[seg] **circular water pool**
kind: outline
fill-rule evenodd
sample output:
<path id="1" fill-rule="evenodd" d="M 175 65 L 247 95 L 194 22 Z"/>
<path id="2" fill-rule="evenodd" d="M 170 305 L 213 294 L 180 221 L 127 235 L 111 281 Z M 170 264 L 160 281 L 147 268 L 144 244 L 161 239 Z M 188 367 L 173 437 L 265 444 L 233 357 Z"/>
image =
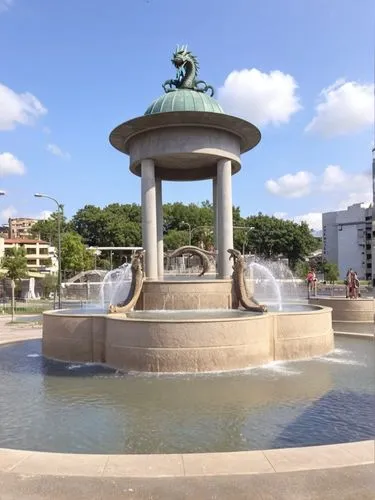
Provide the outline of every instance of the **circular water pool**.
<path id="1" fill-rule="evenodd" d="M 374 341 L 366 339 L 338 338 L 333 354 L 307 361 L 277 362 L 243 372 L 233 373 L 189 375 L 119 374 L 102 366 L 52 362 L 41 357 L 41 342 L 37 340 L 7 345 L 0 348 L 0 447 L 61 452 L 117 454 L 128 453 L 159 453 L 220 452 L 327 444 L 375 438 L 375 422 L 373 417 L 375 405 L 375 362 Z"/>
<path id="2" fill-rule="evenodd" d="M 263 313 L 252 312 L 240 309 L 196 309 L 192 310 L 134 310 L 126 313 L 127 317 L 139 319 L 174 320 L 209 319 L 221 319 L 245 317 L 251 315 L 261 314 Z M 274 303 L 269 303 L 267 306 L 269 312 L 279 312 L 283 313 L 294 312 L 310 312 L 318 309 L 315 305 L 292 303 L 283 304 L 281 311 L 279 305 Z M 69 316 L 80 315 L 108 315 L 108 309 L 93 306 L 74 309 L 64 309 L 52 311 L 58 315 L 65 315 Z"/>

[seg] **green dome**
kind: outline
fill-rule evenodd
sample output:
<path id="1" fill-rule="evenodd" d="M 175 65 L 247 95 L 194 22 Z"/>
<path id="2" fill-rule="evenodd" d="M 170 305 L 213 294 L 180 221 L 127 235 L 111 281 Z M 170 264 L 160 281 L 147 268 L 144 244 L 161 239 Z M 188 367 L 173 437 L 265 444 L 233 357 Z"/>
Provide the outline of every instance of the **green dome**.
<path id="1" fill-rule="evenodd" d="M 203 112 L 224 113 L 224 111 L 216 100 L 205 93 L 187 89 L 178 89 L 178 90 L 166 93 L 154 101 L 146 110 L 145 115 L 155 114 L 157 113 L 179 111 L 198 111 Z"/>

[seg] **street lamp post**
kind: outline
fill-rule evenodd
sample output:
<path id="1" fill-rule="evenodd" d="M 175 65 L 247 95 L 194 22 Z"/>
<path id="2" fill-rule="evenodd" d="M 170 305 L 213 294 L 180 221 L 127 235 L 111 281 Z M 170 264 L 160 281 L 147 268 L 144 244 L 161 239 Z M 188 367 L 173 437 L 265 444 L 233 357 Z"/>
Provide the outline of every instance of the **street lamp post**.
<path id="1" fill-rule="evenodd" d="M 54 198 L 45 194 L 35 193 L 34 196 L 38 198 L 46 198 L 51 200 L 55 202 L 57 206 L 58 210 L 57 214 L 58 214 L 57 220 L 58 240 L 58 308 L 61 309 L 61 216 L 63 212 L 63 205 Z"/>
<path id="2" fill-rule="evenodd" d="M 191 224 L 188 223 L 184 221 L 181 221 L 181 224 L 187 226 L 188 226 L 189 230 L 189 246 L 191 246 L 192 237 L 192 233 Z"/>
<path id="3" fill-rule="evenodd" d="M 247 230 L 246 233 L 246 244 L 248 240 L 247 239 L 251 230 L 255 229 L 254 228 L 253 226 L 233 226 L 233 229 L 243 229 Z M 243 247 L 242 254 L 245 255 L 245 240 L 243 243 Z"/>
<path id="4" fill-rule="evenodd" d="M 15 283 L 13 279 L 11 281 L 11 317 L 12 322 L 14 321 L 15 307 Z M 6 194 L 6 192 L 4 190 L 0 190 L 0 196 L 5 196 Z"/>

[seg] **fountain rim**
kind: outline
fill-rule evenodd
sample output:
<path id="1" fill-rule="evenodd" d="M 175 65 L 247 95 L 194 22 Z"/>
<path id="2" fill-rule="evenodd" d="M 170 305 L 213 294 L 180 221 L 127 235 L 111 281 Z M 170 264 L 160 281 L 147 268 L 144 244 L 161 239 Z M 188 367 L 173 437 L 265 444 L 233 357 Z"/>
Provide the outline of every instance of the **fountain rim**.
<path id="1" fill-rule="evenodd" d="M 316 300 L 343 301 L 350 303 L 353 303 L 369 301 L 374 301 L 375 304 L 375 297 L 362 297 L 355 299 L 350 299 L 343 296 L 324 296 L 320 295 L 317 297 L 310 297 L 309 301 L 310 300 L 312 301 Z"/>
<path id="2" fill-rule="evenodd" d="M 251 313 L 247 311 L 243 311 L 243 317 L 239 316 L 227 317 L 209 318 L 173 319 L 130 317 L 125 313 L 107 313 L 93 314 L 89 312 L 72 314 L 61 313 L 64 311 L 68 311 L 71 309 L 63 309 L 42 312 L 43 316 L 52 316 L 68 318 L 75 317 L 75 318 L 90 317 L 112 319 L 117 321 L 121 321 L 145 323 L 174 323 L 178 324 L 185 323 L 194 323 L 237 322 L 255 320 L 261 317 L 268 317 L 293 315 L 320 314 L 324 313 L 328 310 L 332 311 L 331 307 L 310 304 L 311 309 L 303 311 L 272 311 L 265 313 Z M 196 311 L 198 310 L 165 310 L 169 312 L 181 312 Z M 233 309 L 212 309 L 207 311 L 233 311 Z M 165 311 L 155 310 L 144 310 L 150 313 L 162 313 Z M 142 314 L 142 310 L 130 311 L 131 314 L 135 313 Z"/>
<path id="3" fill-rule="evenodd" d="M 146 479 L 168 477 L 180 478 L 185 477 L 208 476 L 228 476 L 244 474 L 255 474 L 259 475 L 272 473 L 323 470 L 332 468 L 339 469 L 346 467 L 373 464 L 374 439 L 326 445 L 317 445 L 304 447 L 284 448 L 244 451 L 205 453 L 145 454 L 82 454 L 51 452 L 6 448 L 0 448 L 0 454 L 5 460 L 9 457 L 11 465 L 0 472 L 14 474 L 27 474 L 31 472 L 34 476 L 71 477 L 78 476 L 90 478 L 98 477 L 98 461 L 102 461 L 100 477 L 105 478 L 114 477 L 141 478 Z M 309 466 L 297 465 L 296 455 L 307 450 L 309 457 Z M 187 471 L 185 465 L 185 457 L 194 462 L 196 469 L 200 468 L 202 472 Z M 211 466 L 209 472 L 204 472 L 207 458 L 215 458 L 213 467 Z M 27 462 L 35 457 L 37 462 L 28 469 Z M 239 465 L 241 469 L 247 468 L 246 472 L 238 472 Z M 84 471 L 80 470 L 80 466 L 86 462 Z M 228 461 L 228 456 L 235 457 L 233 461 Z M 353 448 L 359 448 L 356 454 L 352 452 Z M 114 462 L 115 474 L 110 462 Z M 366 451 L 371 458 L 366 460 Z M 163 460 L 169 460 L 166 467 Z M 51 466 L 52 472 L 47 469 Z"/>
<path id="4" fill-rule="evenodd" d="M 139 116 L 122 123 L 114 128 L 109 135 L 109 143 L 116 149 L 125 154 L 129 155 L 129 141 L 138 135 L 159 129 L 164 129 L 178 126 L 182 127 L 186 126 L 210 128 L 222 130 L 237 137 L 240 143 L 240 148 L 241 154 L 248 152 L 256 146 L 261 140 L 261 134 L 258 128 L 251 123 L 241 118 L 231 115 L 205 111 L 171 111 Z"/>

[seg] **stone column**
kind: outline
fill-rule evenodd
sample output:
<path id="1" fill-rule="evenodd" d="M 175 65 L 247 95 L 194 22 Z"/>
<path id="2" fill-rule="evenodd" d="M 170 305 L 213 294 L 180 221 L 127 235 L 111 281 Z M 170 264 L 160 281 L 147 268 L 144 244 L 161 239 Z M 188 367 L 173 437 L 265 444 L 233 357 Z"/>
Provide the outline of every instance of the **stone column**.
<path id="1" fill-rule="evenodd" d="M 220 278 L 225 279 L 230 278 L 232 273 L 232 264 L 229 260 L 229 255 L 226 249 L 233 248 L 233 226 L 232 203 L 232 183 L 231 160 L 222 159 L 218 161 L 217 170 L 217 181 L 218 223 L 219 248 Z"/>
<path id="2" fill-rule="evenodd" d="M 160 178 L 156 178 L 156 201 L 157 223 L 157 244 L 158 266 L 158 278 L 163 280 L 164 270 L 164 257 L 163 234 L 163 224 L 164 220 L 163 215 L 162 192 L 162 182 Z"/>
<path id="3" fill-rule="evenodd" d="M 141 163 L 142 206 L 142 225 L 143 247 L 145 250 L 145 275 L 147 279 L 156 280 L 158 277 L 157 243 L 157 226 L 156 203 L 155 172 L 154 162 L 150 159 L 144 159 Z"/>
<path id="4" fill-rule="evenodd" d="M 212 178 L 212 188 L 213 212 L 214 246 L 216 251 L 217 251 L 219 246 L 218 227 L 218 210 L 217 187 L 217 177 Z M 216 257 L 216 270 L 219 275 L 220 273 L 219 254 L 217 254 Z"/>

